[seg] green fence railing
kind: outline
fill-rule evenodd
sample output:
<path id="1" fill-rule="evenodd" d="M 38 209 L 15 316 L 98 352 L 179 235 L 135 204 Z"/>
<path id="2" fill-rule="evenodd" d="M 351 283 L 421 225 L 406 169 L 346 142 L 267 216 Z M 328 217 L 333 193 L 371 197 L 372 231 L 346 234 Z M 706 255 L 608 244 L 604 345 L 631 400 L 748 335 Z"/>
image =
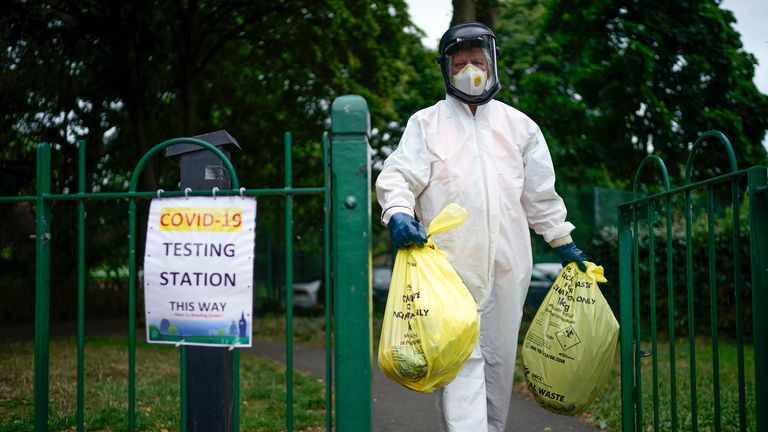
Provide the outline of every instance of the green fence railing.
<path id="1" fill-rule="evenodd" d="M 85 193 L 85 142 L 78 143 L 78 193 L 51 193 L 51 145 L 45 142 L 37 146 L 37 195 L 0 197 L 0 203 L 34 202 L 36 206 L 35 331 L 34 376 L 34 431 L 48 431 L 50 315 L 50 274 L 51 204 L 60 201 L 77 201 L 77 303 L 77 378 L 76 427 L 78 431 L 85 430 L 84 402 L 85 322 L 85 255 L 87 244 L 85 225 L 86 204 L 95 200 L 129 200 L 128 379 L 128 407 L 126 415 L 129 432 L 136 430 L 135 330 L 137 273 L 136 256 L 136 201 L 159 197 L 159 191 L 137 191 L 138 179 L 145 164 L 160 151 L 171 145 L 183 143 L 201 146 L 220 159 L 230 175 L 232 188 L 219 190 L 166 191 L 162 197 L 230 195 L 257 196 L 283 196 L 285 203 L 285 285 L 291 287 L 293 268 L 293 196 L 320 193 L 324 198 L 324 230 L 323 242 L 325 271 L 326 385 L 326 430 L 345 432 L 371 430 L 372 412 L 371 385 L 371 310 L 370 263 L 371 243 L 370 160 L 368 140 L 370 126 L 367 104 L 363 98 L 354 95 L 338 97 L 332 105 L 332 133 L 323 137 L 323 186 L 297 188 L 292 185 L 291 135 L 285 134 L 285 187 L 272 189 L 250 189 L 240 186 L 234 166 L 220 150 L 207 142 L 192 138 L 175 138 L 156 145 L 141 158 L 132 174 L 129 191 Z M 286 289 L 286 430 L 293 431 L 293 334 L 292 289 Z M 239 350 L 235 349 L 233 360 L 234 376 L 232 430 L 239 431 Z M 185 430 L 185 393 L 184 354 L 180 356 L 181 380 L 181 429 Z M 331 349 L 336 349 L 332 364 Z"/>
<path id="2" fill-rule="evenodd" d="M 642 161 L 635 176 L 633 200 L 618 206 L 619 234 L 622 431 L 686 431 L 709 430 L 768 431 L 768 320 L 765 312 L 768 306 L 768 168 L 759 166 L 737 171 L 735 155 L 727 138 L 720 132 L 710 131 L 701 135 L 694 144 L 686 165 L 684 185 L 671 190 L 667 170 L 661 158 L 651 155 Z M 720 143 L 727 153 L 728 173 L 693 182 L 693 159 L 704 143 Z M 654 182 L 662 191 L 650 191 L 641 196 L 640 187 L 644 169 L 650 165 L 657 165 L 661 180 Z M 743 212 L 744 199 L 749 211 Z"/>

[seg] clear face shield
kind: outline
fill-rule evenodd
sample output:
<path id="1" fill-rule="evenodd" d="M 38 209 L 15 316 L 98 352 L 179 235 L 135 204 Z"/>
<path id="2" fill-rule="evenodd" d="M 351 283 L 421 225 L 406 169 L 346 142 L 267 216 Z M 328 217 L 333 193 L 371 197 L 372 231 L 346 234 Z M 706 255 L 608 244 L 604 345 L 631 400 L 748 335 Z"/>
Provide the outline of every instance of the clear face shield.
<path id="1" fill-rule="evenodd" d="M 486 100 L 485 96 L 495 93 L 495 89 L 498 83 L 496 61 L 496 50 L 494 38 L 490 36 L 481 36 L 476 39 L 468 40 L 460 40 L 453 44 L 446 47 L 445 52 L 444 73 L 450 78 L 447 84 L 470 99 Z"/>

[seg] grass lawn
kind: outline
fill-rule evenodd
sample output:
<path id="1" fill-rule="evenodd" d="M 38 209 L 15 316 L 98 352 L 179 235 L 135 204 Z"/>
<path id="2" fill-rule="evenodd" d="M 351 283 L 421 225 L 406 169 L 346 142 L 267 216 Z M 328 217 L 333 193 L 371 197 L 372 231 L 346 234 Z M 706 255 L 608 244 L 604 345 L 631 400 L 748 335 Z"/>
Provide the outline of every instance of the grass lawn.
<path id="1" fill-rule="evenodd" d="M 621 431 L 621 404 L 620 357 L 617 349 L 614 365 L 600 395 L 580 417 L 600 430 Z M 739 431 L 737 373 L 737 353 L 735 344 L 719 341 L 720 374 L 720 403 L 722 431 Z M 696 339 L 697 422 L 699 432 L 715 431 L 712 353 L 712 345 L 708 339 Z M 691 397 L 689 353 L 689 344 L 686 338 L 677 342 L 675 350 L 676 407 L 677 431 L 691 431 Z M 658 424 L 661 431 L 672 430 L 671 392 L 670 387 L 671 379 L 668 342 L 659 341 L 657 349 L 658 353 Z M 642 371 L 643 431 L 653 431 L 654 414 L 653 393 L 653 372 L 652 361 L 650 357 L 642 359 Z M 747 430 L 755 431 L 754 393 L 755 389 L 753 354 L 752 347 L 748 345 L 745 349 Z M 516 389 L 525 392 L 524 378 L 516 376 Z M 521 358 L 518 354 L 518 369 L 522 371 Z M 641 345 L 650 348 L 649 342 Z"/>
<path id="2" fill-rule="evenodd" d="M 672 380 L 669 357 L 670 347 L 669 341 L 659 339 L 657 349 L 658 409 L 654 412 L 652 357 L 642 358 L 642 374 L 641 378 L 643 419 L 641 431 L 653 431 L 654 415 L 658 416 L 659 431 L 672 430 L 672 400 L 670 386 Z M 580 417 L 584 422 L 598 429 L 616 432 L 621 431 L 621 370 L 620 347 L 618 343 L 613 366 L 600 394 Z M 739 431 L 738 382 L 738 369 L 737 348 L 735 342 L 720 340 L 719 345 L 719 379 L 720 391 L 721 431 Z M 697 338 L 695 343 L 697 408 L 697 418 L 698 432 L 715 431 L 714 421 L 713 358 L 711 341 L 707 338 Z M 689 342 L 687 338 L 677 338 L 675 346 L 676 415 L 677 431 L 691 431 L 692 412 L 691 408 L 690 363 Z M 749 344 L 744 348 L 747 427 L 748 431 L 755 431 L 755 374 L 753 347 Z M 522 370 L 522 342 L 536 310 L 526 306 L 520 331 L 515 379 L 515 390 L 522 393 L 528 392 Z M 651 340 L 645 340 L 640 344 L 644 350 L 651 351 Z"/>
<path id="3" fill-rule="evenodd" d="M 86 342 L 85 365 L 85 421 L 87 430 L 120 431 L 127 429 L 127 399 L 128 392 L 127 341 L 114 338 L 88 338 Z M 156 431 L 179 431 L 179 425 L 179 349 L 166 345 L 151 345 L 141 341 L 136 346 L 136 412 L 137 430 Z M 285 429 L 285 368 L 279 363 L 247 355 L 241 355 L 241 431 L 277 431 Z M 19 342 L 1 341 L 0 349 L 0 432 L 31 431 L 33 415 L 33 345 L 31 341 Z M 50 341 L 50 378 L 49 431 L 76 431 L 76 344 L 74 338 L 61 338 Z M 319 379 L 294 371 L 294 429 L 299 430 L 314 429 L 325 425 L 325 402 L 324 385 Z"/>
<path id="4" fill-rule="evenodd" d="M 86 342 L 85 412 L 87 430 L 119 431 L 127 428 L 127 342 L 118 338 L 89 338 Z M 179 430 L 179 350 L 168 345 L 150 345 L 140 340 L 136 352 L 137 430 L 164 431 Z M 283 365 L 269 360 L 241 354 L 241 431 L 279 431 L 285 428 L 285 377 Z M 0 431 L 31 431 L 33 408 L 33 345 L 31 341 L 21 342 L 0 341 Z M 50 372 L 50 430 L 75 430 L 76 388 L 76 347 L 74 338 L 58 338 L 51 341 Z M 325 421 L 324 385 L 319 379 L 294 371 L 294 430 L 323 430 Z M 601 394 L 581 418 L 598 429 L 621 431 L 620 360 L 617 352 L 613 368 Z M 721 341 L 719 346 L 720 368 L 720 402 L 723 431 L 738 430 L 737 358 L 735 345 Z M 714 430 L 714 406 L 711 344 L 705 338 L 696 341 L 697 407 L 699 431 Z M 674 373 L 677 384 L 677 424 L 680 431 L 691 430 L 691 410 L 689 354 L 688 340 L 679 340 L 676 346 L 676 363 Z M 671 411 L 669 345 L 660 341 L 658 346 L 659 430 L 671 430 Z M 294 342 L 320 345 L 324 343 L 324 316 L 294 316 Z M 643 403 L 643 430 L 653 430 L 653 379 L 651 358 L 644 358 L 642 373 Z M 263 340 L 284 341 L 285 317 L 276 315 L 259 318 L 253 338 Z M 748 430 L 755 430 L 754 396 L 755 386 L 752 347 L 745 348 Z M 374 308 L 373 342 L 375 350 L 380 332 L 382 311 Z M 517 373 L 516 391 L 527 392 L 522 374 Z M 521 355 L 517 355 L 518 372 L 522 370 Z M 525 322 L 519 339 L 522 344 L 526 326 Z M 650 341 L 642 346 L 650 350 Z"/>

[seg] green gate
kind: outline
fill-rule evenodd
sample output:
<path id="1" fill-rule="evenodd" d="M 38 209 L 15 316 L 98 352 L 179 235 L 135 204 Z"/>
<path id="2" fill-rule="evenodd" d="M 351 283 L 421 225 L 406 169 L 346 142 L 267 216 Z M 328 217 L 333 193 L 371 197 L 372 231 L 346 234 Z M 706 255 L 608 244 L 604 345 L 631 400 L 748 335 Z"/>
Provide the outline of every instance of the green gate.
<path id="1" fill-rule="evenodd" d="M 57 201 L 77 201 L 78 304 L 77 321 L 77 401 L 76 424 L 78 432 L 84 430 L 85 262 L 85 206 L 91 200 L 124 199 L 129 201 L 128 363 L 128 431 L 136 428 L 135 330 L 137 275 L 136 256 L 136 201 L 160 197 L 161 191 L 137 191 L 138 180 L 144 166 L 150 159 L 168 146 L 181 143 L 203 147 L 215 155 L 229 172 L 232 186 L 231 190 L 164 191 L 162 197 L 232 195 L 255 196 L 283 196 L 285 203 L 285 287 L 293 285 L 293 197 L 302 194 L 320 194 L 324 196 L 324 243 L 325 291 L 325 310 L 326 346 L 326 429 L 347 432 L 371 430 L 372 418 L 371 382 L 372 374 L 370 258 L 371 248 L 370 156 L 368 141 L 370 122 L 367 104 L 363 98 L 352 95 L 337 98 L 332 104 L 332 129 L 330 139 L 327 134 L 323 137 L 324 181 L 322 186 L 299 188 L 292 187 L 291 135 L 285 135 L 285 187 L 275 189 L 251 189 L 241 187 L 234 167 L 222 151 L 207 142 L 192 138 L 175 138 L 156 145 L 141 158 L 132 174 L 128 192 L 85 193 L 85 143 L 79 142 L 78 193 L 52 193 L 51 188 L 51 145 L 45 142 L 37 146 L 37 196 L 0 197 L 0 203 L 28 201 L 36 203 L 35 343 L 34 364 L 34 431 L 46 431 L 48 427 L 50 305 L 50 275 L 51 204 Z M 286 288 L 286 430 L 293 431 L 293 333 L 292 290 Z M 239 392 L 239 350 L 235 348 L 233 358 L 233 431 L 239 430 L 240 409 Z M 186 402 L 185 347 L 181 347 L 180 361 L 181 375 L 181 429 L 186 430 Z"/>
<path id="2" fill-rule="evenodd" d="M 658 156 L 650 155 L 642 161 L 635 175 L 633 200 L 619 206 L 619 234 L 622 431 L 710 430 L 768 431 L 768 295 L 768 171 L 765 166 L 737 170 L 734 152 L 727 138 L 721 132 L 709 131 L 699 137 L 691 149 L 686 165 L 684 185 L 671 190 L 666 166 Z M 729 166 L 712 177 L 695 181 L 694 156 L 707 145 L 724 147 Z M 656 188 L 641 195 L 640 187 L 644 168 L 656 164 L 658 172 L 656 180 L 644 184 Z"/>

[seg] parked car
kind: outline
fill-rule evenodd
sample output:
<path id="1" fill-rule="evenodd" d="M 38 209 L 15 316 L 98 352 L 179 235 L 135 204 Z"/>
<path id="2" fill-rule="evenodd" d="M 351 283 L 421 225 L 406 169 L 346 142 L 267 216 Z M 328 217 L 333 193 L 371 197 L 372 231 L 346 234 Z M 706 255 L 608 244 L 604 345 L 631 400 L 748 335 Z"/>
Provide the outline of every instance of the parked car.
<path id="1" fill-rule="evenodd" d="M 373 298 L 374 302 L 386 303 L 392 274 L 392 266 L 373 266 L 372 271 L 372 284 Z"/>
<path id="2" fill-rule="evenodd" d="M 530 285 L 526 299 L 525 304 L 537 310 L 549 290 L 557 277 L 563 266 L 559 263 L 537 263 L 533 265 Z"/>
<path id="3" fill-rule="evenodd" d="M 322 297 L 322 280 L 319 279 L 306 282 L 293 283 L 293 306 L 301 308 L 313 308 L 322 306 L 324 299 Z"/>
<path id="4" fill-rule="evenodd" d="M 320 308 L 324 303 L 324 293 L 322 279 L 318 279 L 305 282 L 297 282 L 293 283 L 293 306 L 305 309 Z M 374 302 L 386 303 L 392 272 L 392 266 L 373 266 L 372 271 L 372 293 Z"/>

